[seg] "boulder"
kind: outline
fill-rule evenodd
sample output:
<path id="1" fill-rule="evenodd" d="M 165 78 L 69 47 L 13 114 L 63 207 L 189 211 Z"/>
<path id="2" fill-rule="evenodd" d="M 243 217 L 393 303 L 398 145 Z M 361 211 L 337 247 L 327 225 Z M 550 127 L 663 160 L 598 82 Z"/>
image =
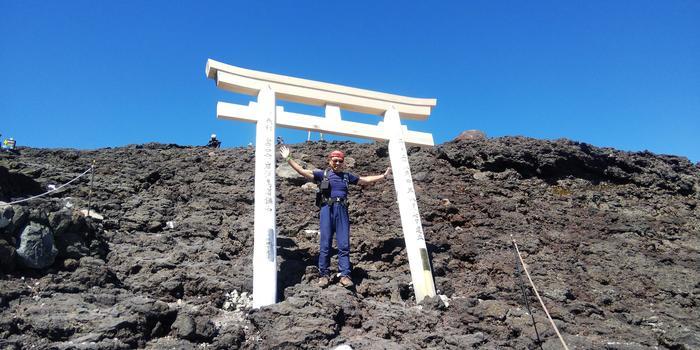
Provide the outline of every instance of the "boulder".
<path id="1" fill-rule="evenodd" d="M 211 342 L 216 334 L 216 330 L 214 325 L 210 320 L 203 316 L 199 316 L 197 317 L 180 312 L 171 327 L 172 330 L 178 338 L 194 341 L 198 341 Z"/>
<path id="2" fill-rule="evenodd" d="M 301 186 L 301 187 L 304 192 L 310 193 L 314 193 L 317 191 L 318 187 L 318 185 L 312 182 L 308 182 Z"/>
<path id="3" fill-rule="evenodd" d="M 482 140 L 486 139 L 486 134 L 483 132 L 479 130 L 466 130 L 461 132 L 458 136 L 453 139 L 453 141 L 468 140 Z"/>
<path id="4" fill-rule="evenodd" d="M 277 177 L 285 179 L 293 179 L 301 177 L 287 162 L 281 161 L 276 169 L 276 173 Z M 297 161 L 303 168 L 305 165 L 305 163 L 301 161 L 297 160 Z"/>
<path id="5" fill-rule="evenodd" d="M 31 222 L 24 227 L 21 233 L 16 252 L 20 264 L 28 268 L 41 269 L 52 265 L 56 256 L 59 252 L 54 245 L 54 239 L 53 234 L 49 228 L 38 223 Z"/>
<path id="6" fill-rule="evenodd" d="M 14 216 L 14 209 L 10 206 L 0 206 L 0 229 L 3 229 L 10 225 L 12 221 L 12 217 Z"/>
<path id="7" fill-rule="evenodd" d="M 4 240 L 0 239 L 0 271 L 7 272 L 12 272 L 15 267 L 15 248 L 9 243 Z"/>

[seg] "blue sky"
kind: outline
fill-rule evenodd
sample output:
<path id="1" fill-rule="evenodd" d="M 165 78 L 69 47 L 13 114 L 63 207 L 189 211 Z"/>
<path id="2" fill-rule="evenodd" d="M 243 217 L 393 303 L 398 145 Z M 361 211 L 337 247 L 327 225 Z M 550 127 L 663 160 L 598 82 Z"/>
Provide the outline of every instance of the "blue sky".
<path id="1" fill-rule="evenodd" d="M 215 119 L 216 101 L 247 103 L 252 97 L 221 91 L 203 74 L 207 58 L 246 68 L 409 96 L 438 98 L 438 104 L 428 121 L 408 123 L 410 129 L 432 133 L 439 144 L 450 140 L 463 130 L 480 129 L 490 137 L 518 135 L 544 139 L 566 138 L 605 147 L 685 156 L 697 163 L 700 159 L 700 1 L 476 1 L 432 2 L 356 1 L 351 2 L 289 1 L 18 1 L 0 0 L 0 134 L 15 137 L 20 145 L 88 149 L 151 142 L 202 145 L 215 132 L 226 146 L 242 146 L 254 140 L 254 124 Z M 305 141 L 306 132 L 277 129 L 289 143 Z M 346 115 L 349 120 L 377 123 L 376 116 Z M 321 115 L 322 110 L 286 104 L 288 109 Z"/>

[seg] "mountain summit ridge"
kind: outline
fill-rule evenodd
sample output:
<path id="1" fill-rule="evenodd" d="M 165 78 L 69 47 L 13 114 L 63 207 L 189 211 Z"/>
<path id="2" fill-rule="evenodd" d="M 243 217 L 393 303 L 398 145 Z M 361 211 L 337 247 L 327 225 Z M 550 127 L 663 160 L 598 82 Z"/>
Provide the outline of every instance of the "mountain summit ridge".
<path id="1" fill-rule="evenodd" d="M 116 349 L 137 348 L 331 348 L 345 343 L 354 349 L 375 348 L 397 349 L 536 348 L 535 335 L 516 276 L 511 234 L 518 243 L 534 282 L 571 349 L 688 349 L 700 347 L 700 270 L 700 168 L 683 157 L 619 151 L 568 140 L 545 141 L 522 137 L 459 140 L 432 147 L 408 147 L 414 185 L 437 288 L 444 298 L 415 304 L 392 180 L 367 187 L 350 187 L 351 253 L 355 291 L 335 285 L 323 290 L 317 287 L 318 215 L 313 199 L 313 188 L 300 177 L 277 176 L 278 280 L 280 303 L 251 311 L 254 150 L 249 148 L 214 149 L 152 143 L 94 150 L 19 148 L 19 154 L 0 154 L 0 200 L 7 202 L 35 195 L 67 182 L 96 164 L 92 185 L 88 173 L 73 184 L 42 198 L 0 209 L 0 348 Z M 290 145 L 293 155 L 308 167 L 323 167 L 326 154 L 335 148 L 344 150 L 349 171 L 362 175 L 381 173 L 389 164 L 387 143 L 315 142 Z M 29 225 L 50 238 L 57 253 L 42 269 L 26 267 L 16 252 Z M 529 298 L 545 348 L 556 348 L 559 342 L 534 298 Z M 85 218 L 78 210 L 87 208 L 87 202 L 104 220 Z M 278 155 L 278 174 L 288 172 Z"/>

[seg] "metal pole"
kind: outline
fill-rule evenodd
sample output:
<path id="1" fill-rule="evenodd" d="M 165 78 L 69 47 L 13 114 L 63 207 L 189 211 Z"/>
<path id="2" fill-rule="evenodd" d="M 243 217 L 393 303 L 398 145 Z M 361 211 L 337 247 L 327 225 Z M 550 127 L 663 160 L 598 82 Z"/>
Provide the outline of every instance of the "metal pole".
<path id="1" fill-rule="evenodd" d="M 91 168 L 91 176 L 89 192 L 88 200 L 87 213 L 86 217 L 90 217 L 91 200 L 91 196 L 93 188 L 93 184 L 95 168 L 95 160 L 93 160 Z"/>

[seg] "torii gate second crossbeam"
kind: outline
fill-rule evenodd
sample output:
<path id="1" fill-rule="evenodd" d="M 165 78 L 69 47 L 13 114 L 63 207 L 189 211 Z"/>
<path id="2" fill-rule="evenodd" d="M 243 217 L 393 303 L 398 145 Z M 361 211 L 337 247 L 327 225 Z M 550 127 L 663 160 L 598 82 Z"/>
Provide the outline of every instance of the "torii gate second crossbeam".
<path id="1" fill-rule="evenodd" d="M 256 138 L 253 281 L 253 306 L 257 308 L 276 303 L 277 288 L 275 178 L 275 127 L 279 126 L 377 140 L 389 140 L 389 154 L 394 176 L 394 182 L 413 285 L 417 302 L 436 293 L 405 145 L 434 145 L 432 134 L 412 131 L 401 125 L 401 118 L 426 120 L 436 103 L 435 99 L 413 98 L 245 69 L 209 59 L 206 66 L 206 77 L 216 80 L 217 87 L 234 92 L 257 96 L 257 102 L 250 102 L 248 106 L 217 102 L 217 118 L 256 122 Z M 305 104 L 325 107 L 325 117 L 321 117 L 287 112 L 280 106 L 276 106 L 276 98 Z M 341 119 L 340 109 L 383 116 L 384 121 L 374 125 L 345 121 Z"/>

